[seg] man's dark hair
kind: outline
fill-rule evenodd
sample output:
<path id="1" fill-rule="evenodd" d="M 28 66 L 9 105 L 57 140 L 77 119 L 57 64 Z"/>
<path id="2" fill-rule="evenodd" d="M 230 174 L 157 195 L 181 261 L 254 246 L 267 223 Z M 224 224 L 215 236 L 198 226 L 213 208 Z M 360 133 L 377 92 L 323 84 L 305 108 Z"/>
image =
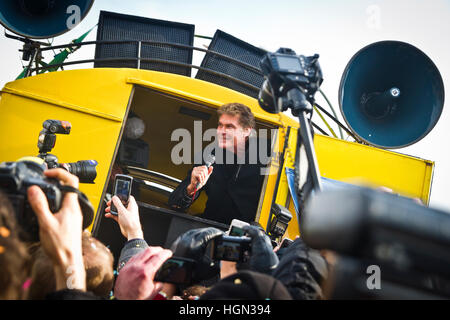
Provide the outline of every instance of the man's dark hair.
<path id="1" fill-rule="evenodd" d="M 238 103 L 229 103 L 223 105 L 219 108 L 217 112 L 219 117 L 225 114 L 233 116 L 239 116 L 239 124 L 244 128 L 248 128 L 255 129 L 255 119 L 253 114 L 250 108 L 242 104 Z"/>

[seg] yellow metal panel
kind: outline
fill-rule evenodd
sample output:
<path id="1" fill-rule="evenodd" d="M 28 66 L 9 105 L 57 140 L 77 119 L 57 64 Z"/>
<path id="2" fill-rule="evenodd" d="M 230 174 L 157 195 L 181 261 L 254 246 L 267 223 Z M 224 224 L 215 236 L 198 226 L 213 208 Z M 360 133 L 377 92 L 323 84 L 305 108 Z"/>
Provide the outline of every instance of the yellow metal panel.
<path id="1" fill-rule="evenodd" d="M 125 81 L 127 74 L 124 69 L 105 69 L 88 69 L 53 72 L 35 76 L 7 83 L 2 91 L 10 93 L 24 96 L 57 105 L 61 107 L 77 110 L 81 112 L 91 112 L 101 117 L 110 118 L 117 121 L 122 121 L 126 108 L 132 85 L 127 85 Z"/>
<path id="2" fill-rule="evenodd" d="M 281 163 L 279 155 L 283 146 L 284 137 L 282 133 L 278 130 L 276 138 L 276 142 L 273 148 L 273 154 L 274 154 L 268 167 L 266 182 L 262 189 L 263 196 L 263 200 L 262 205 L 258 206 L 262 209 L 257 213 L 255 220 L 260 223 L 263 228 L 266 227 L 269 220 L 273 199 L 276 194 L 276 185 L 278 173 L 280 169 L 282 163 Z"/>
<path id="3" fill-rule="evenodd" d="M 350 183 L 375 187 L 378 186 L 385 186 L 392 189 L 395 192 L 408 197 L 419 197 L 424 203 L 428 203 L 431 184 L 432 171 L 434 166 L 434 162 L 417 158 L 402 154 L 390 151 L 324 136 L 320 135 L 315 135 L 315 147 L 319 165 L 319 169 L 322 176 L 328 178 Z"/>

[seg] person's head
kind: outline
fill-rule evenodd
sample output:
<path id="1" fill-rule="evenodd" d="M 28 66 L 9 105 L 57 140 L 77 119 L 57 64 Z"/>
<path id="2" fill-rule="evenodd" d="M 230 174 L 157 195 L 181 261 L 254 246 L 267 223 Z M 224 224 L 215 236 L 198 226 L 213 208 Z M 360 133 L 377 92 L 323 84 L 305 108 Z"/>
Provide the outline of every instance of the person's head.
<path id="1" fill-rule="evenodd" d="M 237 153 L 238 149 L 244 147 L 246 142 L 255 126 L 255 119 L 249 107 L 239 103 L 231 103 L 221 106 L 218 110 L 218 114 L 219 118 L 217 130 L 218 147 Z"/>
<path id="2" fill-rule="evenodd" d="M 107 297 L 112 289 L 114 280 L 113 265 L 113 257 L 110 251 L 99 241 L 91 236 L 88 232 L 84 232 L 82 236 L 82 244 L 83 258 L 86 271 L 86 289 L 91 292 L 100 297 Z M 56 284 L 52 261 L 47 256 L 41 246 L 34 254 L 34 259 L 32 270 L 32 281 L 29 292 L 28 299 L 35 300 L 45 299 L 46 295 L 56 290 Z"/>
<path id="3" fill-rule="evenodd" d="M 16 229 L 17 225 L 14 214 L 13 208 L 8 198 L 0 190 L 0 300 L 11 299 L 15 300 L 24 298 L 26 290 L 24 285 L 29 273 L 29 256 L 25 244 L 20 240 Z"/>
<path id="4" fill-rule="evenodd" d="M 29 256 L 25 244 L 20 241 L 17 237 L 12 236 L 6 227 L 0 227 L 0 300 L 19 300 L 25 298 L 26 294 L 26 284 L 29 273 Z"/>
<path id="5" fill-rule="evenodd" d="M 55 275 L 53 269 L 53 263 L 48 257 L 40 245 L 39 245 L 34 248 L 33 254 L 32 252 L 33 260 L 31 271 L 31 284 L 28 293 L 28 300 L 43 300 L 47 294 L 56 290 L 56 284 Z"/>
<path id="6" fill-rule="evenodd" d="M 92 292 L 96 295 L 102 297 L 108 297 L 109 294 L 113 287 L 114 279 L 114 271 L 113 267 L 114 259 L 110 250 L 101 242 L 90 235 L 90 233 L 85 231 L 82 236 L 82 246 L 83 256 L 86 272 L 86 284 L 87 290 Z"/>
<path id="7" fill-rule="evenodd" d="M 2 226 L 8 229 L 13 235 L 14 236 L 18 236 L 19 234 L 19 228 L 15 215 L 14 209 L 11 203 L 11 202 L 5 193 L 0 190 L 0 226 Z"/>

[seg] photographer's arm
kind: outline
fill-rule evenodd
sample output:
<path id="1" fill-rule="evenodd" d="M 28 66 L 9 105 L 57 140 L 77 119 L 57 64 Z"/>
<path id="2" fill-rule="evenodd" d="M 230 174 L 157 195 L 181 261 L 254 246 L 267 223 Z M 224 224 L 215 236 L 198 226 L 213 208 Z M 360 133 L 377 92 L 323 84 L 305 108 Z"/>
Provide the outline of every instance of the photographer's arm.
<path id="1" fill-rule="evenodd" d="M 65 194 L 60 210 L 54 214 L 50 211 L 46 197 L 42 190 L 36 186 L 32 186 L 27 190 L 29 202 L 37 217 L 39 225 L 39 231 L 41 244 L 45 252 L 53 262 L 56 279 L 56 290 L 69 289 L 77 289 L 82 291 L 86 291 L 86 275 L 82 253 L 82 215 L 78 200 L 78 194 L 70 192 Z M 47 177 L 58 179 L 63 185 L 67 185 L 78 189 L 78 178 L 63 169 L 52 169 L 44 172 Z"/>

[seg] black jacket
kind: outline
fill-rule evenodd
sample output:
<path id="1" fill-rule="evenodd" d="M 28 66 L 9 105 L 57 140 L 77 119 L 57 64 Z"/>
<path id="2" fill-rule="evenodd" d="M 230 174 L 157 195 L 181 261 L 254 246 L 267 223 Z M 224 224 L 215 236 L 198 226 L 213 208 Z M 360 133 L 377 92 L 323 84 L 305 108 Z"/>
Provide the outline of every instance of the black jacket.
<path id="1" fill-rule="evenodd" d="M 276 269 L 272 272 L 272 276 L 283 283 L 295 300 L 314 300 L 323 298 L 323 294 L 321 285 L 328 278 L 328 264 L 324 257 L 318 251 L 311 248 L 306 245 L 301 238 L 297 238 L 289 247 L 281 249 L 277 251 L 280 261 Z"/>
<path id="2" fill-rule="evenodd" d="M 244 164 L 238 164 L 237 160 L 234 155 L 231 157 L 234 161 L 224 161 L 228 159 L 225 151 L 221 162 L 216 157 L 216 162 L 213 166 L 213 171 L 207 182 L 203 188 L 197 191 L 194 200 L 198 198 L 199 194 L 204 190 L 208 197 L 205 212 L 199 217 L 227 224 L 230 224 L 233 219 L 237 219 L 248 222 L 254 221 L 260 198 L 261 189 L 265 176 L 265 164 L 258 160 L 256 164 L 251 164 L 247 150 Z M 192 168 L 186 177 L 172 193 L 168 202 L 170 207 L 179 211 L 184 211 L 193 203 L 192 198 L 187 195 L 186 188 L 190 184 Z"/>

